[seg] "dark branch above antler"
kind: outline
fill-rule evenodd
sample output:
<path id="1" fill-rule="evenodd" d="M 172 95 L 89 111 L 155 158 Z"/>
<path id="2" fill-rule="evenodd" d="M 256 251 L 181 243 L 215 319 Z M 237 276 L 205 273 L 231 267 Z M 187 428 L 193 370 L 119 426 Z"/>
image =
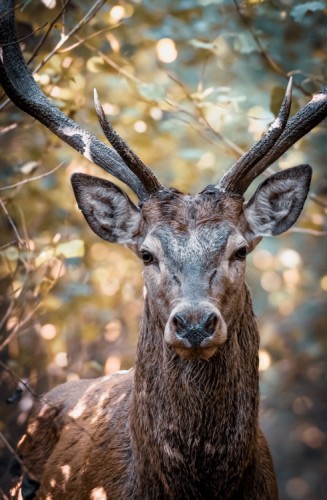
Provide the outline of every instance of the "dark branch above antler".
<path id="1" fill-rule="evenodd" d="M 20 49 L 16 33 L 14 15 L 14 0 L 1 0 L 0 5 L 0 81 L 9 98 L 21 109 L 35 118 L 47 127 L 61 139 L 87 158 L 129 186 L 141 200 L 147 199 L 153 191 L 153 185 L 147 185 L 127 166 L 119 154 L 97 139 L 87 131 L 78 126 L 75 122 L 58 109 L 42 92 L 36 83 L 27 66 Z"/>
<path id="2" fill-rule="evenodd" d="M 293 145 L 300 139 L 327 117 L 327 85 L 317 94 L 313 98 L 304 108 L 297 113 L 287 122 L 291 101 L 291 90 L 292 82 L 290 79 L 281 108 L 278 116 L 264 136 L 228 170 L 216 187 L 225 190 L 243 195 L 251 183 L 257 177 Z"/>

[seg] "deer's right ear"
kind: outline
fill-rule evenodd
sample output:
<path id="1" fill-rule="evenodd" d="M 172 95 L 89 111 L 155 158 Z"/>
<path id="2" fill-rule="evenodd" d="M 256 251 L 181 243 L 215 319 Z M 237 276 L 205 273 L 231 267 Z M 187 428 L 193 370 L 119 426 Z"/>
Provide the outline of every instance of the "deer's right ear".
<path id="1" fill-rule="evenodd" d="M 259 185 L 255 193 L 245 206 L 245 215 L 253 233 L 258 237 L 275 235 L 279 235 L 289 229 L 297 220 L 301 212 L 309 190 L 312 170 L 309 165 L 299 165 L 299 166 L 280 171 L 272 175 Z"/>
<path id="2" fill-rule="evenodd" d="M 71 176 L 71 181 L 78 206 L 82 212 L 91 229 L 99 236 L 105 240 L 118 243 L 132 246 L 135 242 L 135 235 L 138 229 L 141 217 L 139 209 L 133 204 L 125 193 L 114 184 L 106 180 L 80 173 L 76 173 Z"/>

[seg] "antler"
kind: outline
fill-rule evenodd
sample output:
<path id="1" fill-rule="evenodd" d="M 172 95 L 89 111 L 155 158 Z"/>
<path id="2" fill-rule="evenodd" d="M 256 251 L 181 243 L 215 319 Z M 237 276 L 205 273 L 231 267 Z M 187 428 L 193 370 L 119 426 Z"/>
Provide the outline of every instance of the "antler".
<path id="1" fill-rule="evenodd" d="M 106 137 L 113 147 L 124 161 L 125 163 L 149 189 L 150 193 L 154 193 L 163 188 L 163 187 L 158 180 L 150 168 L 146 166 L 136 154 L 125 142 L 113 128 L 110 122 L 106 117 L 98 96 L 96 89 L 94 89 L 94 102 L 100 125 Z"/>
<path id="2" fill-rule="evenodd" d="M 110 133 L 114 138 L 113 145 L 117 152 L 107 146 L 85 130 L 80 127 L 56 107 L 42 92 L 36 83 L 26 64 L 20 49 L 15 27 L 14 10 L 14 0 L 1 0 L 0 5 L 0 81 L 9 98 L 21 109 L 37 119 L 61 139 L 87 158 L 129 186 L 141 200 L 147 199 L 152 193 L 161 188 L 161 185 L 149 168 L 145 166 L 127 146 L 117 133 Z"/>
<path id="3" fill-rule="evenodd" d="M 294 144 L 312 129 L 320 123 L 323 119 L 327 117 L 327 85 L 317 94 L 313 98 L 304 108 L 297 113 L 287 122 L 291 104 L 292 79 L 290 79 L 280 111 L 277 117 L 265 135 L 246 153 L 231 167 L 216 186 L 216 188 L 243 195 L 254 179 L 258 176 Z"/>

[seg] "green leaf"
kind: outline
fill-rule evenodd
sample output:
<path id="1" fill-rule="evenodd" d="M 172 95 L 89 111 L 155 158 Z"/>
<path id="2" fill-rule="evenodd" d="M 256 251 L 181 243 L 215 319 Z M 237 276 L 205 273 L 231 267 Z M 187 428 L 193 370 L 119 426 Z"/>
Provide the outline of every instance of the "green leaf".
<path id="1" fill-rule="evenodd" d="M 290 13 L 296 22 L 300 23 L 304 20 L 303 19 L 308 12 L 313 12 L 323 10 L 325 9 L 325 5 L 323 2 L 319 1 L 312 1 L 299 5 L 297 5 L 292 8 Z"/>
<path id="2" fill-rule="evenodd" d="M 193 46 L 197 48 L 199 48 L 209 50 L 214 50 L 215 46 L 215 44 L 214 43 L 206 42 L 196 39 L 191 39 L 189 43 Z"/>
<path id="3" fill-rule="evenodd" d="M 6 257 L 8 259 L 12 261 L 14 261 L 18 260 L 19 256 L 19 250 L 16 248 L 18 247 L 10 246 L 4 250 L 0 252 L 0 255 L 2 255 Z"/>

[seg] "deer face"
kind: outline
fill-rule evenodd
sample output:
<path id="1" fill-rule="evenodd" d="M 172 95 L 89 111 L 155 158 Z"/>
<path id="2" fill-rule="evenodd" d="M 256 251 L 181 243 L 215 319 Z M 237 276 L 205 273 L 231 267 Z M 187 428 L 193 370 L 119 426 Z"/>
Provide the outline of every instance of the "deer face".
<path id="1" fill-rule="evenodd" d="M 241 306 L 244 291 L 245 259 L 251 243 L 246 240 L 247 225 L 243 215 L 243 202 L 241 197 L 230 198 L 216 191 L 207 190 L 197 196 L 185 196 L 176 192 L 167 190 L 161 192 L 142 206 L 142 238 L 137 251 L 145 263 L 144 274 L 148 303 L 156 317 L 161 323 L 165 341 L 181 356 L 187 358 L 199 357 L 205 359 L 211 357 L 226 340 L 229 325 L 236 313 L 233 303 Z"/>
<path id="2" fill-rule="evenodd" d="M 245 265 L 246 257 L 264 235 L 276 235 L 282 233 L 294 223 L 300 213 L 308 191 L 311 173 L 310 167 L 302 166 L 275 174 L 261 184 L 249 202 L 245 204 L 242 196 L 223 192 L 215 188 L 206 188 L 202 193 L 193 196 L 185 195 L 173 189 L 162 189 L 144 203 L 141 208 L 137 208 L 119 188 L 110 182 L 82 174 L 74 174 L 72 181 L 78 204 L 91 228 L 103 239 L 128 245 L 144 262 L 144 276 L 148 304 L 155 322 L 161 325 L 165 342 L 182 357 L 188 359 L 196 358 L 207 359 L 213 356 L 226 341 L 232 324 L 242 315 L 245 296 Z"/>

